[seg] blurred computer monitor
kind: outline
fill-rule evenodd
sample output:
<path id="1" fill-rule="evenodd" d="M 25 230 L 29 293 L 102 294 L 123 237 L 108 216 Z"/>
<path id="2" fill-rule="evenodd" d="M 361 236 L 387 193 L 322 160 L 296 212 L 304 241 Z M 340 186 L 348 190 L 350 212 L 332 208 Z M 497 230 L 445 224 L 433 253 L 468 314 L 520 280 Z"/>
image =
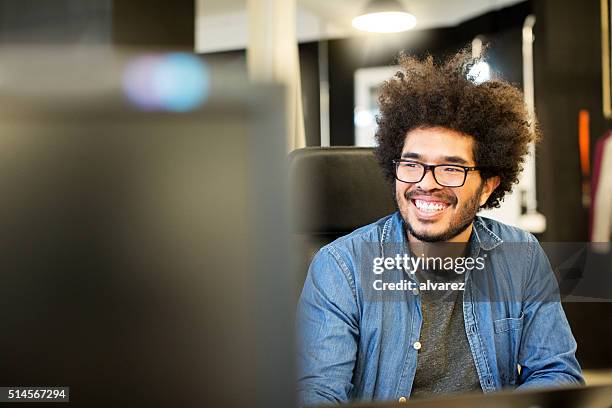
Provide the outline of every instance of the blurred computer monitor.
<path id="1" fill-rule="evenodd" d="M 243 83 L 231 83 L 223 67 L 205 67 L 210 86 L 198 105 L 181 111 L 139 106 L 126 97 L 120 74 L 131 58 L 111 63 L 98 55 L 77 57 L 86 67 L 74 66 L 74 52 L 50 64 L 46 50 L 36 70 L 37 53 L 22 54 L 1 70 L 0 97 L 0 267 L 3 273 L 0 288 L 0 386 L 70 386 L 70 403 L 89 406 L 290 406 L 293 402 L 293 282 L 285 248 L 283 170 L 285 154 L 282 91 L 276 88 L 255 88 Z M 21 67 L 30 77 L 3 69 Z M 37 84 L 46 71 L 51 78 Z"/>

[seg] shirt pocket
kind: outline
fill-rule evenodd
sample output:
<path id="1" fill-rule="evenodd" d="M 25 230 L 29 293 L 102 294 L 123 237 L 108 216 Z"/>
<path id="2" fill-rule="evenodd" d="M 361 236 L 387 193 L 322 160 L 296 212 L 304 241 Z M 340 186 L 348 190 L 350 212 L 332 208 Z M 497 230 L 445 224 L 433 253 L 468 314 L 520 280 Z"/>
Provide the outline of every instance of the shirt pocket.
<path id="1" fill-rule="evenodd" d="M 513 330 L 522 330 L 524 316 L 523 314 L 518 318 L 507 318 L 495 320 L 493 323 L 495 335 Z"/>
<path id="2" fill-rule="evenodd" d="M 522 334 L 524 314 L 517 318 L 504 318 L 493 321 L 494 334 L 494 338 L 498 368 L 502 384 L 502 386 L 512 386 L 516 385 L 518 374 L 518 354 Z"/>

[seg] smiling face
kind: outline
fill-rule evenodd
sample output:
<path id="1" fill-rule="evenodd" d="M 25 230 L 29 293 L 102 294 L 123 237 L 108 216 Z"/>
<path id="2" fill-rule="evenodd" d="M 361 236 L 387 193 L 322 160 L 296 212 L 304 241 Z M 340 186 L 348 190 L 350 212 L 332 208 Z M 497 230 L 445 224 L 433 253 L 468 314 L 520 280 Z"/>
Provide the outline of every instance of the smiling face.
<path id="1" fill-rule="evenodd" d="M 471 233 L 473 220 L 478 210 L 485 202 L 499 184 L 498 176 L 483 181 L 478 171 L 469 171 L 462 187 L 443 187 L 436 182 L 431 171 L 427 171 L 422 180 L 417 183 L 405 183 L 396 179 L 395 186 L 396 200 L 401 214 L 408 228 L 408 237 L 410 241 L 436 242 L 444 241 L 467 242 Z M 442 164 L 451 164 L 469 167 L 476 166 L 473 155 L 474 141 L 472 137 L 446 128 L 436 127 L 415 129 L 407 133 L 402 151 L 402 158 L 412 160 L 431 165 Z"/>

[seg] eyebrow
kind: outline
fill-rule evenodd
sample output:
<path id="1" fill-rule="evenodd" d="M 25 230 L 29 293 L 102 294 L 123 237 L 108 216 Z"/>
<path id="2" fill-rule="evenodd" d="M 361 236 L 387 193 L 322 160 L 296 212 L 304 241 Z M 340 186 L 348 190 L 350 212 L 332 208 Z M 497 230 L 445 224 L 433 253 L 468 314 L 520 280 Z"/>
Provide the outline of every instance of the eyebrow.
<path id="1" fill-rule="evenodd" d="M 442 162 L 447 163 L 466 164 L 469 162 L 463 158 L 459 156 L 443 156 L 442 158 Z M 406 152 L 401 155 L 402 158 L 415 159 L 422 159 L 422 155 L 421 155 L 417 153 L 410 152 Z"/>
<path id="2" fill-rule="evenodd" d="M 444 156 L 444 160 L 445 162 L 461 164 L 467 164 L 468 162 L 468 161 L 459 156 Z"/>

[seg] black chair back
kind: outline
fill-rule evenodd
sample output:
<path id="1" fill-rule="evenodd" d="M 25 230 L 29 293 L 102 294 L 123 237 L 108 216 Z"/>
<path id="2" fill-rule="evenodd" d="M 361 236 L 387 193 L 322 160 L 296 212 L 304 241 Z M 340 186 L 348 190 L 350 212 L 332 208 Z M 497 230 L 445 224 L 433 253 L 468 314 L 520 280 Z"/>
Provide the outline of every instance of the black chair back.
<path id="1" fill-rule="evenodd" d="M 384 178 L 371 148 L 347 147 L 317 147 L 294 150 L 289 156 L 291 202 L 296 263 L 303 282 L 313 256 L 320 248 L 336 239 L 395 211 L 392 188 Z"/>

